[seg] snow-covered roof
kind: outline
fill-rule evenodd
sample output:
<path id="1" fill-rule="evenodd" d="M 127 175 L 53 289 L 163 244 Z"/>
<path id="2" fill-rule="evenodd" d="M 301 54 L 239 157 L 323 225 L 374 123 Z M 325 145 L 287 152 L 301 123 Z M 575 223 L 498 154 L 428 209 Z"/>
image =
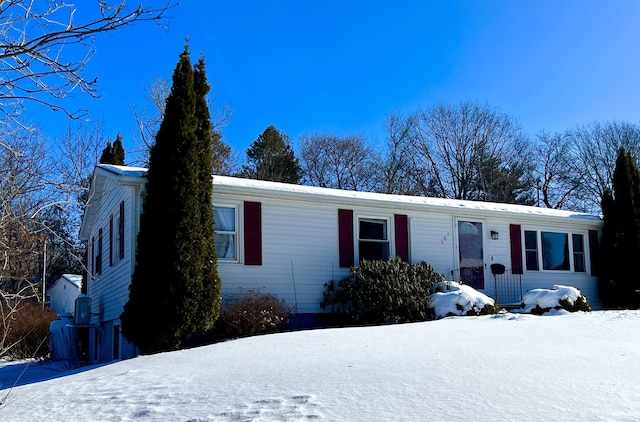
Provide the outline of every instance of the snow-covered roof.
<path id="1" fill-rule="evenodd" d="M 471 213 L 479 211 L 485 214 L 510 214 L 535 217 L 547 217 L 553 219 L 572 219 L 602 221 L 600 216 L 585 213 L 530 206 L 500 203 L 450 199 L 416 196 L 386 194 L 335 189 L 232 177 L 213 175 L 214 193 L 230 194 L 243 192 L 254 196 L 277 197 L 308 201 L 325 201 L 343 204 L 362 205 L 367 204 L 382 207 L 423 210 L 438 212 L 450 212 L 454 210 Z M 93 223 L 101 198 L 100 190 L 107 176 L 116 177 L 123 182 L 136 183 L 145 183 L 147 168 L 100 164 L 96 167 L 92 188 L 92 197 L 86 210 L 81 231 L 81 238 L 87 238 L 89 228 Z"/>
<path id="2" fill-rule="evenodd" d="M 93 172 L 89 194 L 89 199 L 85 208 L 82 223 L 80 229 L 79 238 L 87 241 L 90 235 L 91 228 L 95 222 L 98 212 L 100 208 L 105 184 L 108 178 L 117 178 L 123 184 L 136 184 L 141 185 L 146 182 L 147 169 L 143 168 L 105 164 L 98 164 Z"/>
<path id="3" fill-rule="evenodd" d="M 147 168 L 138 167 L 124 166 L 109 164 L 98 164 L 97 167 L 113 173 L 119 176 L 136 177 L 145 177 L 147 173 Z"/>
<path id="4" fill-rule="evenodd" d="M 82 286 L 82 275 L 72 274 L 64 274 L 55 282 L 62 281 L 60 280 L 65 281 L 71 284 L 77 288 L 80 289 Z"/>
<path id="5" fill-rule="evenodd" d="M 362 203 L 370 203 L 385 204 L 390 207 L 415 208 L 422 209 L 427 208 L 434 211 L 439 210 L 449 212 L 453 209 L 461 210 L 543 216 L 562 218 L 575 218 L 593 220 L 602 220 L 599 216 L 585 213 L 521 205 L 476 201 L 450 199 L 365 192 L 343 190 L 256 180 L 216 175 L 214 179 L 215 192 L 228 191 L 263 191 L 267 196 L 272 197 L 279 195 L 317 200 Z"/>

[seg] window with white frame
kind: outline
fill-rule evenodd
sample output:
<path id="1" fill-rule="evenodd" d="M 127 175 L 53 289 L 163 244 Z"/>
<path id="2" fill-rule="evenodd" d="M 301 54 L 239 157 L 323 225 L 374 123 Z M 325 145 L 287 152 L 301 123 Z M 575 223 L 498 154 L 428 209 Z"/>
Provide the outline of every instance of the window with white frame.
<path id="1" fill-rule="evenodd" d="M 573 252 L 574 272 L 586 272 L 586 264 L 584 242 L 584 234 L 572 234 Z"/>
<path id="2" fill-rule="evenodd" d="M 214 206 L 215 245 L 216 252 L 218 260 L 237 260 L 237 207 L 233 206 Z"/>
<path id="3" fill-rule="evenodd" d="M 389 259 L 390 251 L 388 228 L 388 222 L 386 219 L 364 218 L 358 218 L 358 246 L 359 260 L 381 260 L 385 261 Z"/>
<path id="4" fill-rule="evenodd" d="M 561 271 L 586 272 L 586 263 L 584 239 L 584 235 L 577 233 L 571 233 L 556 231 L 539 231 L 525 230 L 524 234 L 526 270 L 531 271 L 545 270 L 552 271 Z"/>

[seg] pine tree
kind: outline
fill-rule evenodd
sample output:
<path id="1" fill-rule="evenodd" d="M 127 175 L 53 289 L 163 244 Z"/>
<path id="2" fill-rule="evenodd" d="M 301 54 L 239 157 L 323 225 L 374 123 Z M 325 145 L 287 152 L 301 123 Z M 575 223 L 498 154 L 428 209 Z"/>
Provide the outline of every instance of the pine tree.
<path id="1" fill-rule="evenodd" d="M 99 162 L 100 164 L 104 164 L 125 165 L 125 154 L 120 133 L 118 133 L 115 140 L 113 144 L 109 141 L 103 150 Z"/>
<path id="2" fill-rule="evenodd" d="M 218 277 L 213 239 L 212 180 L 210 171 L 211 125 L 205 97 L 208 91 L 202 58 L 193 71 L 187 45 L 174 71 L 171 91 L 166 103 L 165 114 L 151 151 L 143 210 L 140 221 L 136 255 L 136 264 L 131 282 L 129 299 L 121 316 L 123 335 L 146 353 L 177 349 L 195 333 L 210 329 L 218 315 L 220 281 Z"/>
<path id="3" fill-rule="evenodd" d="M 122 138 L 120 133 L 118 133 L 112 147 L 113 160 L 112 164 L 125 166 L 125 153 L 122 142 Z"/>
<path id="4" fill-rule="evenodd" d="M 636 307 L 640 305 L 637 292 L 640 288 L 640 277 L 627 269 L 640 258 L 640 173 L 634 160 L 630 153 L 622 147 L 619 151 L 613 176 L 613 193 L 607 189 L 602 198 L 602 207 L 604 219 L 602 238 L 602 274 L 599 288 L 603 302 L 606 307 Z"/>
<path id="5" fill-rule="evenodd" d="M 271 125 L 251 144 L 246 153 L 249 165 L 243 167 L 243 176 L 253 179 L 266 180 L 297 184 L 301 178 L 302 172 L 299 161 L 296 157 L 288 137 L 283 133 Z"/>
<path id="6" fill-rule="evenodd" d="M 601 204 L 603 217 L 603 226 L 601 240 L 600 255 L 602 266 L 598 289 L 599 296 L 605 308 L 613 308 L 618 306 L 618 302 L 615 293 L 616 289 L 615 282 L 618 278 L 617 271 L 619 264 L 616 254 L 616 240 L 619 230 L 618 220 L 616 217 L 616 209 L 612 191 L 610 189 L 606 189 L 602 197 Z"/>
<path id="7" fill-rule="evenodd" d="M 109 142 L 108 140 L 107 144 L 103 150 L 99 161 L 100 164 L 113 164 L 114 157 L 113 156 L 113 148 L 110 140 Z"/>
<path id="8" fill-rule="evenodd" d="M 200 301 L 200 309 L 198 313 L 202 331 L 212 328 L 220 312 L 220 282 L 217 272 L 217 259 L 214 242 L 215 234 L 214 227 L 212 198 L 213 184 L 212 176 L 213 172 L 212 165 L 212 143 L 216 134 L 211 123 L 210 114 L 206 99 L 210 89 L 206 78 L 204 57 L 201 56 L 194 70 L 194 89 L 196 93 L 196 102 L 195 115 L 198 123 L 196 133 L 199 144 L 198 153 L 199 186 L 201 190 L 199 203 L 200 213 L 200 230 L 202 249 L 200 253 L 200 264 L 203 274 L 202 291 L 198 297 Z"/>

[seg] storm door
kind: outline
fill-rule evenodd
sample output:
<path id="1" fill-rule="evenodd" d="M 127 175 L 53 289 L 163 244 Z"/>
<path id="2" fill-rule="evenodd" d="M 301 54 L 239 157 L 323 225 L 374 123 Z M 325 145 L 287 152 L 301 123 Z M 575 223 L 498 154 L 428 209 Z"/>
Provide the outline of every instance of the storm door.
<path id="1" fill-rule="evenodd" d="M 484 280 L 484 255 L 483 232 L 483 222 L 473 221 L 458 220 L 457 225 L 458 237 L 459 267 L 460 271 L 459 278 L 460 281 L 477 289 L 484 289 L 485 285 Z"/>

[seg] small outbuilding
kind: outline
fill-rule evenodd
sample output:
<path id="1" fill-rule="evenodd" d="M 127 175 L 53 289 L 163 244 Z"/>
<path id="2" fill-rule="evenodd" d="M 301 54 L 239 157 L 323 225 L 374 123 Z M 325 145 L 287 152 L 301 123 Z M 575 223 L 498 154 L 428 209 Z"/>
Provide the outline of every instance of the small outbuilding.
<path id="1" fill-rule="evenodd" d="M 54 285 L 47 290 L 47 299 L 49 303 L 49 307 L 57 313 L 68 313 L 73 314 L 75 305 L 75 300 L 81 292 L 82 286 L 82 275 L 70 274 L 64 274 L 55 281 Z"/>

